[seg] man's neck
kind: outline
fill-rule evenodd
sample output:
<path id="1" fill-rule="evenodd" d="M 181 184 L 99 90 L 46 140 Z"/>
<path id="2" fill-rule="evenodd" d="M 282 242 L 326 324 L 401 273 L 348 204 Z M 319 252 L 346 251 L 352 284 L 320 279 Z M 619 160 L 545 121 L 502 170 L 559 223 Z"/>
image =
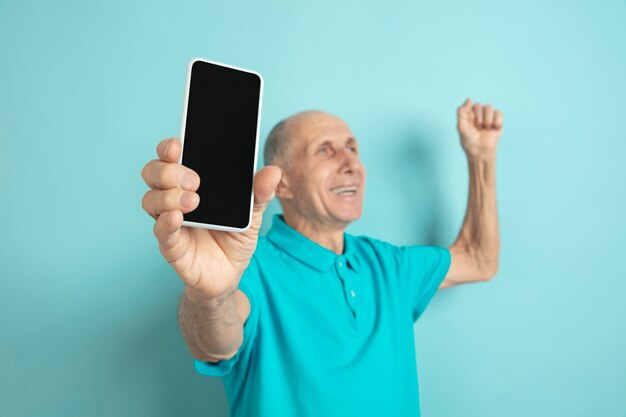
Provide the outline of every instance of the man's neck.
<path id="1" fill-rule="evenodd" d="M 283 216 L 287 224 L 294 229 L 309 239 L 339 255 L 343 254 L 344 248 L 344 235 L 345 227 L 338 226 L 334 227 L 323 225 L 319 225 L 297 216 L 291 216 L 285 213 Z"/>

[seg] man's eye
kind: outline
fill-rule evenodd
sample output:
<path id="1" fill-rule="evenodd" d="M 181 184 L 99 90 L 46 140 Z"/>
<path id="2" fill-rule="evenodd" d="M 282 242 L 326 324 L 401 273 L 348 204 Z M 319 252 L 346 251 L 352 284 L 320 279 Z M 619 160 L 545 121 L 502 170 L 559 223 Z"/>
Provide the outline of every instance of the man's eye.
<path id="1" fill-rule="evenodd" d="M 317 152 L 318 153 L 322 153 L 326 151 L 327 150 L 327 146 L 323 146 L 319 148 Z"/>

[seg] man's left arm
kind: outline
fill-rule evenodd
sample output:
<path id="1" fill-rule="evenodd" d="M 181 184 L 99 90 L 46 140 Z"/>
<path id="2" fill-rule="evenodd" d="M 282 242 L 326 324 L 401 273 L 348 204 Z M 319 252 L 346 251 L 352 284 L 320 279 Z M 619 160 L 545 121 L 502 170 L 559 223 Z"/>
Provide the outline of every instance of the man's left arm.
<path id="1" fill-rule="evenodd" d="M 451 259 L 449 270 L 439 289 L 466 283 L 491 280 L 497 270 L 500 245 L 496 201 L 495 173 L 496 147 L 502 131 L 503 115 L 501 111 L 493 109 L 491 105 L 472 104 L 469 98 L 457 110 L 457 123 L 462 145 L 468 159 L 470 183 L 468 205 L 462 228 L 457 239 L 449 248 Z"/>

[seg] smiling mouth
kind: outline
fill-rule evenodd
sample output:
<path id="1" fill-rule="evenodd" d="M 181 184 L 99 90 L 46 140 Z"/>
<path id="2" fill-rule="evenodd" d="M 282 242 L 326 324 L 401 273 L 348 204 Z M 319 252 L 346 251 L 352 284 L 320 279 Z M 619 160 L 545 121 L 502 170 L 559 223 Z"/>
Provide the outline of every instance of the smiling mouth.
<path id="1" fill-rule="evenodd" d="M 348 196 L 355 195 L 357 191 L 357 187 L 355 186 L 339 186 L 341 187 L 336 187 L 329 190 L 335 194 L 342 196 Z"/>

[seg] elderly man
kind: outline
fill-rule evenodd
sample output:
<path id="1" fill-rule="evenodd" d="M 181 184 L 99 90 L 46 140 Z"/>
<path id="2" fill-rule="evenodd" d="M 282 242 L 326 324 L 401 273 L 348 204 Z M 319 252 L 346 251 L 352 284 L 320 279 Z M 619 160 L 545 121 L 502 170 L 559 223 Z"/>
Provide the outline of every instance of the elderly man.
<path id="1" fill-rule="evenodd" d="M 269 134 L 265 148 L 266 166 L 255 175 L 253 224 L 245 234 L 182 227 L 182 213 L 192 211 L 199 203 L 198 189 L 200 178 L 191 170 L 177 163 L 182 147 L 176 139 L 163 140 L 157 147 L 158 159 L 147 163 L 141 174 L 150 188 L 143 198 L 143 208 L 156 220 L 154 230 L 161 252 L 186 285 L 179 308 L 179 323 L 199 374 L 223 377 L 232 416 L 419 416 L 419 404 L 413 326 L 438 289 L 466 283 L 489 280 L 497 271 L 499 246 L 495 189 L 495 151 L 502 126 L 502 112 L 467 99 L 457 110 L 461 144 L 468 157 L 470 177 L 469 203 L 463 227 L 455 243 L 448 248 L 433 246 L 397 246 L 376 239 L 345 233 L 346 227 L 361 216 L 366 177 L 356 139 L 342 119 L 320 111 L 300 112 L 278 123 Z M 267 236 L 258 237 L 263 213 L 274 195 L 279 198 L 284 214 L 275 216 Z"/>

